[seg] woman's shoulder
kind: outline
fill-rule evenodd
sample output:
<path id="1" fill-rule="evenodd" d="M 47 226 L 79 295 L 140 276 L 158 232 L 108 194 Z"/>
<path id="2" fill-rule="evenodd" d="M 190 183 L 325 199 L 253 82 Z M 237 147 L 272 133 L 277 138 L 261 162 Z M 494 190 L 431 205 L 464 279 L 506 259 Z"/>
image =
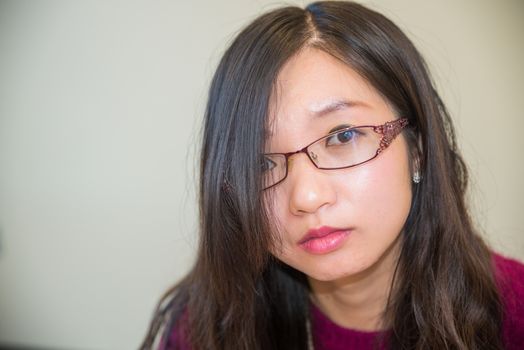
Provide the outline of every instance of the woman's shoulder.
<path id="1" fill-rule="evenodd" d="M 191 350 L 188 333 L 189 329 L 188 327 L 189 323 L 187 309 L 185 309 L 178 319 L 173 322 L 166 328 L 164 337 L 158 350 Z"/>
<path id="2" fill-rule="evenodd" d="M 507 349 L 524 349 L 524 264 L 518 260 L 498 254 L 493 254 L 493 259 L 494 263 L 496 280 L 499 288 L 504 310 L 503 331 L 504 335 L 504 339 Z"/>
<path id="3" fill-rule="evenodd" d="M 495 277 L 503 294 L 503 298 L 507 296 L 524 296 L 524 264 L 516 259 L 510 258 L 494 252 L 493 259 L 495 267 Z"/>

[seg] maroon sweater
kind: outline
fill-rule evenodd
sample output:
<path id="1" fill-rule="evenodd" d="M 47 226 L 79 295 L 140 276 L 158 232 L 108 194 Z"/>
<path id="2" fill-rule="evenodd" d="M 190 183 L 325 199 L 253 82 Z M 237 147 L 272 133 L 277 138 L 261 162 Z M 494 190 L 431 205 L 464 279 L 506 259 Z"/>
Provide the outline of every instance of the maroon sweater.
<path id="1" fill-rule="evenodd" d="M 493 255 L 496 268 L 496 275 L 499 288 L 504 305 L 503 338 L 506 350 L 524 350 L 524 265 L 517 261 L 498 255 Z M 315 346 L 315 350 L 374 350 L 377 338 L 383 334 L 379 332 L 367 332 L 344 328 L 334 323 L 316 307 L 311 305 L 312 329 Z M 171 333 L 166 348 L 168 350 L 191 350 L 180 327 L 175 327 Z"/>

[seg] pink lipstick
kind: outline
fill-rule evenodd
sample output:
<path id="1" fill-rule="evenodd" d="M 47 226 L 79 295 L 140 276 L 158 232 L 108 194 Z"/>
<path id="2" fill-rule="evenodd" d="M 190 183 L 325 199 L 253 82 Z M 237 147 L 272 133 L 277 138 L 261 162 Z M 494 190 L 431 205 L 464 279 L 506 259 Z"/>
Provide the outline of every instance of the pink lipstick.
<path id="1" fill-rule="evenodd" d="M 323 226 L 317 229 L 310 229 L 302 239 L 298 242 L 299 246 L 308 252 L 314 254 L 325 254 L 333 251 L 339 248 L 343 243 L 351 230 L 347 228 L 334 228 L 326 226 Z"/>

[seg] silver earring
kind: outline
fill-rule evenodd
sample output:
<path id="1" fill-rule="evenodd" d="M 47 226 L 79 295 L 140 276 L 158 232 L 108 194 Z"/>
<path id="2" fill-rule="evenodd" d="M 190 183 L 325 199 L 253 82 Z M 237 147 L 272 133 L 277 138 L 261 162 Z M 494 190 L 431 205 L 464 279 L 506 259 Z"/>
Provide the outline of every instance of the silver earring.
<path id="1" fill-rule="evenodd" d="M 414 174 L 412 179 L 415 184 L 416 184 L 420 183 L 421 179 L 421 176 L 419 171 L 417 169 Z"/>

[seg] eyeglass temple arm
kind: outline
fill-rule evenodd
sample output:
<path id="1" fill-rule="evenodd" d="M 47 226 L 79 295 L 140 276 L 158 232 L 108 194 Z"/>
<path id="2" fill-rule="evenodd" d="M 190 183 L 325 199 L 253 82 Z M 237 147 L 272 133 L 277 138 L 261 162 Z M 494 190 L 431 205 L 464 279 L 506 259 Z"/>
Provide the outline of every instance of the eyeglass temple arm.
<path id="1" fill-rule="evenodd" d="M 378 154 L 387 148 L 390 144 L 408 123 L 408 118 L 401 118 L 390 122 L 386 122 L 385 124 L 378 126 L 374 127 L 374 131 L 382 135 L 379 148 L 376 153 Z"/>

